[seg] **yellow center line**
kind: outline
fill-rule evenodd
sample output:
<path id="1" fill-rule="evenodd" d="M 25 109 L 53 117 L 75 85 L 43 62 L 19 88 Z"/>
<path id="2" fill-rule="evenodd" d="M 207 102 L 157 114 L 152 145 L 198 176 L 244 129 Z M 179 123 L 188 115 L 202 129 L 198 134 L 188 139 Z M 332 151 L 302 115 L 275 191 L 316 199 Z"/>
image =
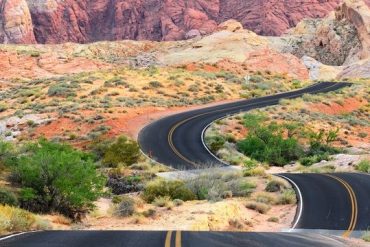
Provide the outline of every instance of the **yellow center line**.
<path id="1" fill-rule="evenodd" d="M 165 243 L 165 247 L 171 247 L 171 243 L 172 231 L 168 231 L 166 236 Z"/>
<path id="2" fill-rule="evenodd" d="M 195 167 L 197 167 L 197 164 L 182 155 L 175 146 L 173 142 L 173 135 L 175 131 L 178 127 L 191 120 L 208 114 L 215 113 L 227 110 L 231 110 L 236 109 L 241 107 L 239 106 L 236 106 L 228 108 L 212 111 L 199 114 L 186 119 L 179 122 L 172 127 L 168 135 L 168 142 L 173 152 L 181 159 L 194 166 Z M 259 102 L 247 105 L 249 106 L 253 106 L 265 103 L 270 102 L 276 101 L 276 99 L 270 99 L 272 100 L 267 100 L 260 102 Z M 328 89 L 337 85 L 337 83 L 332 83 L 334 84 L 325 88 L 324 89 Z M 323 89 L 320 89 L 313 91 L 310 93 L 318 92 Z M 286 97 L 289 98 L 291 97 Z"/>
<path id="3" fill-rule="evenodd" d="M 343 234 L 342 236 L 345 237 L 349 237 L 354 229 L 355 229 L 357 222 L 358 210 L 357 199 L 355 194 L 351 186 L 344 180 L 336 176 L 327 174 L 326 176 L 330 177 L 336 180 L 342 184 L 347 190 L 349 194 L 351 202 L 352 209 L 351 212 L 351 219 L 350 224 L 348 228 Z"/>
<path id="4" fill-rule="evenodd" d="M 175 247 L 181 247 L 181 231 L 177 231 L 176 234 L 176 236 Z"/>

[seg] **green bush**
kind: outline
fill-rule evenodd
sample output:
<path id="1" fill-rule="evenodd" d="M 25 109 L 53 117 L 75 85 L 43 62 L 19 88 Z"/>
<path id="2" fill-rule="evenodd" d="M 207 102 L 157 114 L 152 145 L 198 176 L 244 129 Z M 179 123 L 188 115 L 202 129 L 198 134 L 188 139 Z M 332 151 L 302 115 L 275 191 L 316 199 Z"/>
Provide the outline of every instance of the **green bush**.
<path id="1" fill-rule="evenodd" d="M 205 141 L 212 152 L 214 152 L 214 153 L 221 149 L 224 145 L 226 141 L 224 137 L 222 136 L 210 136 L 205 138 Z"/>
<path id="2" fill-rule="evenodd" d="M 356 170 L 366 173 L 370 173 L 370 160 L 363 160 L 356 166 Z"/>
<path id="3" fill-rule="evenodd" d="M 167 196 L 172 199 L 180 199 L 184 201 L 192 200 L 196 199 L 196 197 L 193 192 L 186 187 L 185 186 L 184 182 L 178 181 L 167 181 L 162 179 L 158 179 L 148 183 L 145 187 L 143 193 L 143 199 L 149 203 L 153 202 L 156 198 L 162 197 L 166 197 Z"/>
<path id="4" fill-rule="evenodd" d="M 121 201 L 118 206 L 115 210 L 115 215 L 119 216 L 120 217 L 125 217 L 132 216 L 135 212 L 135 201 L 131 198 L 126 196 L 121 198 Z"/>
<path id="5" fill-rule="evenodd" d="M 125 166 L 129 166 L 139 161 L 140 155 L 140 150 L 139 146 L 136 141 L 130 140 L 127 137 L 121 136 L 112 144 L 105 151 L 103 162 L 105 164 L 112 167 L 116 167 L 119 164 L 124 164 Z"/>
<path id="6" fill-rule="evenodd" d="M 285 165 L 291 161 L 295 160 L 301 156 L 302 150 L 295 138 L 290 138 L 284 139 L 281 133 L 274 133 L 267 128 L 261 128 L 255 133 L 249 133 L 247 137 L 243 140 L 238 143 L 238 149 L 246 155 L 252 158 L 262 162 L 266 162 L 270 163 L 274 165 L 281 166 Z"/>
<path id="7" fill-rule="evenodd" d="M 25 153 L 19 156 L 16 161 L 12 173 L 13 181 L 19 184 L 22 188 L 20 195 L 20 205 L 24 208 L 36 212 L 57 212 L 77 220 L 82 216 L 93 208 L 93 202 L 102 195 L 102 191 L 104 187 L 106 179 L 97 171 L 91 157 L 85 153 L 76 150 L 68 145 L 41 140 L 37 142 L 29 144 L 25 149 Z"/>
<path id="8" fill-rule="evenodd" d="M 16 198 L 15 194 L 9 191 L 2 188 L 0 188 L 0 204 L 5 205 L 16 206 L 18 203 L 17 196 Z"/>
<path id="9" fill-rule="evenodd" d="M 330 158 L 328 153 L 321 153 L 323 154 L 319 154 L 311 156 L 301 158 L 299 161 L 303 166 L 310 166 L 316 163 L 318 163 L 323 160 L 329 160 Z"/>

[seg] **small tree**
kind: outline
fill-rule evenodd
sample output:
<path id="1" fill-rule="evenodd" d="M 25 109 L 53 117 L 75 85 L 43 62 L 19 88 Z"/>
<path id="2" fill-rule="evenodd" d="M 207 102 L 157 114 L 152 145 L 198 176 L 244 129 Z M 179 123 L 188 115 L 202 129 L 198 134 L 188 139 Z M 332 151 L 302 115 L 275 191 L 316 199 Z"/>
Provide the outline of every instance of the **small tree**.
<path id="1" fill-rule="evenodd" d="M 80 151 L 75 150 L 70 145 L 56 143 L 45 140 L 40 141 L 29 145 L 26 149 L 26 153 L 22 155 L 18 158 L 13 170 L 13 180 L 23 188 L 21 192 L 20 201 L 22 207 L 35 212 L 50 212 L 55 211 L 77 220 L 87 212 L 93 208 L 93 203 L 102 193 L 105 183 L 105 179 L 102 175 L 98 173 L 90 156 Z"/>
<path id="2" fill-rule="evenodd" d="M 140 156 L 140 151 L 139 146 L 136 141 L 130 140 L 124 136 L 122 136 L 117 139 L 115 143 L 111 144 L 107 150 L 106 150 L 103 161 L 104 164 L 114 167 L 121 163 L 127 166 L 131 165 L 137 162 Z"/>

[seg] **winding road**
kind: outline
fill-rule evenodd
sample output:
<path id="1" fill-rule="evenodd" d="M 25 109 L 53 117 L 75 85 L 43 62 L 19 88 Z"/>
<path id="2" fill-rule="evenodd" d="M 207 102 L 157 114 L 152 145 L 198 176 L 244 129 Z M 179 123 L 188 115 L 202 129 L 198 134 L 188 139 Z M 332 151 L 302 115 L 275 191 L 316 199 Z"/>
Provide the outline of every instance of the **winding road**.
<path id="1" fill-rule="evenodd" d="M 322 82 L 303 89 L 275 95 L 247 100 L 243 100 L 225 104 L 189 111 L 163 118 L 145 127 L 139 134 L 138 141 L 143 152 L 158 162 L 182 170 L 190 170 L 212 166 L 226 165 L 207 150 L 203 142 L 203 135 L 205 130 L 213 121 L 226 116 L 255 109 L 278 104 L 281 99 L 289 99 L 301 97 L 305 94 L 315 94 L 328 92 L 340 89 L 350 85 L 349 83 L 342 83 Z"/>
<path id="2" fill-rule="evenodd" d="M 299 205 L 295 221 L 291 227 L 294 232 L 280 233 L 244 233 L 222 232 L 194 232 L 172 231 L 147 232 L 143 231 L 45 231 L 0 237 L 0 246 L 15 247 L 37 247 L 41 246 L 60 247 L 78 247 L 82 246 L 97 247 L 114 246 L 137 247 L 151 246 L 156 247 L 198 247 L 215 246 L 219 247 L 244 246 L 271 246 L 278 247 L 295 246 L 299 247 L 320 246 L 326 247 L 343 246 L 349 246 L 343 240 L 332 236 L 321 234 L 327 232 L 345 236 L 349 236 L 355 232 L 367 229 L 370 225 L 370 176 L 365 174 L 335 173 L 337 174 L 278 174 L 293 183 L 299 198 Z M 312 94 L 323 93 L 343 88 L 350 85 L 349 83 L 338 83 L 322 82 L 300 90 L 249 100 L 243 100 L 231 103 L 186 112 L 163 118 L 145 127 L 139 134 L 139 143 L 144 153 L 159 162 L 177 169 L 192 170 L 211 166 L 209 165 L 223 166 L 227 165 L 212 154 L 203 143 L 204 130 L 214 121 L 228 115 L 277 104 L 281 99 L 296 98 L 308 93 Z"/>
<path id="3" fill-rule="evenodd" d="M 139 142 L 143 151 L 154 160 L 180 170 L 190 170 L 215 166 L 227 166 L 210 152 L 204 143 L 204 132 L 213 121 L 234 114 L 277 104 L 282 99 L 288 99 L 300 97 L 304 94 L 318 94 L 336 90 L 352 85 L 348 83 L 342 83 L 322 82 L 300 90 L 264 97 L 248 100 L 244 100 L 226 104 L 185 112 L 160 119 L 144 128 L 139 135 Z M 319 230 L 345 236 L 349 236 L 354 232 L 366 230 L 370 227 L 370 176 L 363 174 L 348 174 L 280 174 L 293 184 L 299 197 L 300 205 L 295 222 L 291 228 L 295 230 Z"/>

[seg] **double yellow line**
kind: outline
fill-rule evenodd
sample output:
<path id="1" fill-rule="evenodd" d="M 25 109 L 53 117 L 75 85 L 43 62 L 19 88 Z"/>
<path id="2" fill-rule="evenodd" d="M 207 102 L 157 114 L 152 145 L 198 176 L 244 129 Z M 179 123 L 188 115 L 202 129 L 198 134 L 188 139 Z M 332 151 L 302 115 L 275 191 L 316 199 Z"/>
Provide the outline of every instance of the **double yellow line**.
<path id="1" fill-rule="evenodd" d="M 344 180 L 336 176 L 327 174 L 325 175 L 334 179 L 340 183 L 345 187 L 349 194 L 351 202 L 351 208 L 352 206 L 351 213 L 351 219 L 350 224 L 348 228 L 343 234 L 342 236 L 345 237 L 349 237 L 351 234 L 353 230 L 354 232 L 357 223 L 358 213 L 358 208 L 357 199 L 355 194 L 351 186 Z"/>
<path id="2" fill-rule="evenodd" d="M 176 231 L 175 242 L 175 247 L 181 247 L 181 241 L 182 243 L 181 236 L 181 231 Z M 165 243 L 165 247 L 171 247 L 171 243 L 172 235 L 173 231 L 168 231 L 166 236 Z"/>
<path id="3" fill-rule="evenodd" d="M 189 121 L 202 116 L 213 113 L 221 112 L 226 110 L 227 111 L 233 110 L 242 107 L 239 105 L 237 106 L 231 107 L 229 108 L 212 111 L 199 114 L 183 120 L 175 124 L 170 130 L 168 134 L 168 142 L 170 147 L 175 154 L 181 159 L 188 163 L 193 165 L 195 167 L 199 166 L 198 165 L 198 164 L 190 160 L 180 153 L 173 143 L 173 135 L 176 129 L 180 126 Z M 270 100 L 266 100 L 261 102 L 253 103 L 246 106 L 254 107 L 253 106 L 265 103 L 270 102 L 276 101 L 276 99 L 272 99 Z M 328 89 L 333 87 L 337 85 L 337 83 L 333 83 L 333 85 L 310 92 L 311 94 L 317 92 L 319 92 L 324 89 Z M 285 99 L 293 97 L 295 97 L 305 94 L 303 93 L 296 95 L 290 97 L 282 98 L 280 99 Z M 313 85 L 310 86 L 306 88 L 309 88 L 315 86 Z"/>

